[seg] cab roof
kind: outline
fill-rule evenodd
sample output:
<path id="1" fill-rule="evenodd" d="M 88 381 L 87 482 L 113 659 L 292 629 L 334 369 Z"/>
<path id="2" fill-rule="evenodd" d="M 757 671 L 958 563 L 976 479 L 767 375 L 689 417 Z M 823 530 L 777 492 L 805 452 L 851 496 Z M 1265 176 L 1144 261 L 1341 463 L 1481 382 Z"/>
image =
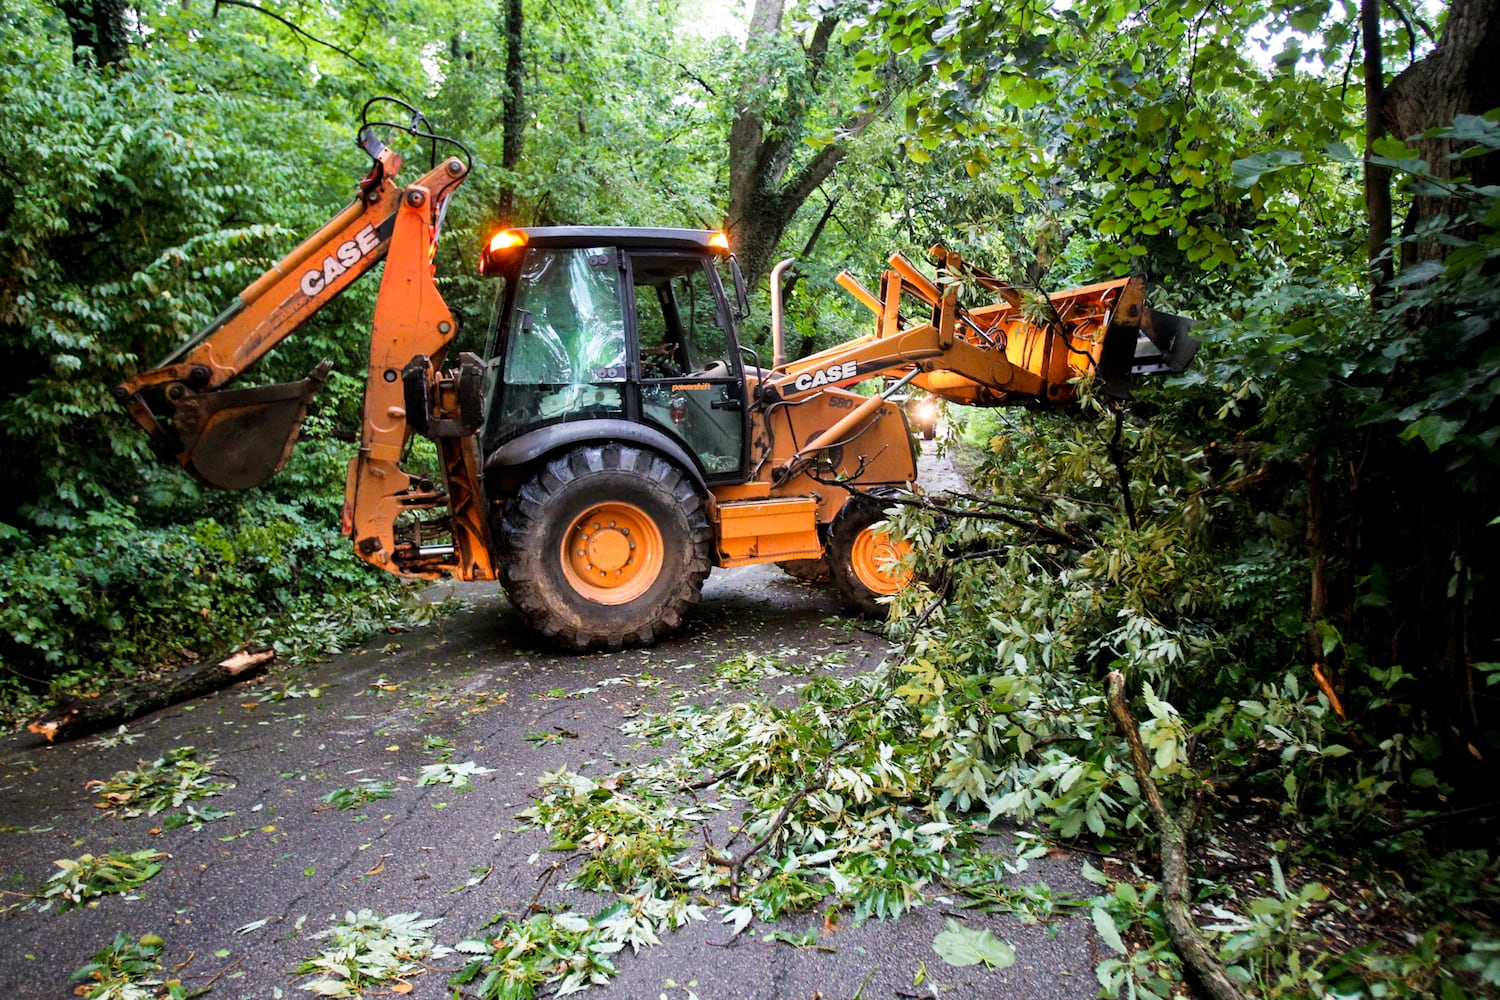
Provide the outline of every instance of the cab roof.
<path id="1" fill-rule="evenodd" d="M 723 253 L 723 249 L 711 245 L 710 239 L 716 235 L 715 231 L 671 228 L 591 226 L 525 227 L 517 230 L 526 234 L 528 246 L 548 248 L 601 247 L 617 247 L 627 249 L 670 249 Z"/>

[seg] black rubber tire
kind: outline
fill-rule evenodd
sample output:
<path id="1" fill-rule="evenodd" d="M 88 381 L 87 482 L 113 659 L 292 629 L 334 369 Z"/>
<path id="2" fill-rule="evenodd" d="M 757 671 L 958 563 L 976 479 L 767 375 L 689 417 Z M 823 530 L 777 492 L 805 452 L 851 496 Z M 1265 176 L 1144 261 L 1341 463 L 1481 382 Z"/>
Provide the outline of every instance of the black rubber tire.
<path id="1" fill-rule="evenodd" d="M 885 508 L 889 505 L 877 495 L 861 495 L 851 497 L 835 517 L 829 528 L 826 558 L 833 582 L 850 607 L 864 616 L 883 619 L 888 616 L 889 606 L 879 602 L 884 595 L 876 592 L 863 582 L 853 567 L 852 556 L 858 538 L 874 524 L 886 519 Z"/>
<path id="2" fill-rule="evenodd" d="M 552 460 L 522 484 L 504 506 L 497 532 L 502 561 L 501 583 L 512 604 L 534 629 L 563 647 L 576 650 L 650 644 L 682 625 L 684 614 L 700 600 L 702 584 L 711 567 L 712 532 L 702 497 L 694 481 L 673 463 L 651 450 L 617 443 L 580 445 Z M 661 567 L 655 579 L 640 596 L 621 604 L 597 603 L 570 583 L 562 561 L 562 541 L 578 517 L 594 505 L 606 502 L 631 504 L 652 520 L 661 537 Z"/>

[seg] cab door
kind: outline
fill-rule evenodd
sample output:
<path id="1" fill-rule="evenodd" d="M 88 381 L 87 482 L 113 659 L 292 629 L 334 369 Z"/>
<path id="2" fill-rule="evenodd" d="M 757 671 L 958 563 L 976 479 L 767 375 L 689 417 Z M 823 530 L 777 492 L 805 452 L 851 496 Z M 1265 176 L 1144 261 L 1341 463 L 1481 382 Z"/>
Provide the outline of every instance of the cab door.
<path id="1" fill-rule="evenodd" d="M 539 426 L 561 422 L 606 418 L 627 419 L 628 331 L 622 300 L 622 260 L 614 248 L 530 248 L 512 291 L 504 297 L 500 315 L 507 318 L 497 328 L 489 357 L 503 359 L 488 388 L 491 411 L 485 432 L 484 448 L 487 455 L 504 443 Z"/>
<path id="2" fill-rule="evenodd" d="M 632 317 L 641 420 L 679 439 L 697 459 L 707 482 L 741 482 L 745 478 L 747 425 L 744 376 L 728 305 L 709 259 L 698 253 L 634 252 L 627 255 L 631 294 L 626 316 Z"/>

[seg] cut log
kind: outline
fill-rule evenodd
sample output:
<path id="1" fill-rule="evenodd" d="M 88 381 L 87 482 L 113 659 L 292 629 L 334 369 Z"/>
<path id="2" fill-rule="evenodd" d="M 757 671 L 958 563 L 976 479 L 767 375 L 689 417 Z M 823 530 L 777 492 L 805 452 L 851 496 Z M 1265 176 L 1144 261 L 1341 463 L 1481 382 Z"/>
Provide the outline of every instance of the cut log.
<path id="1" fill-rule="evenodd" d="M 28 724 L 29 731 L 43 735 L 50 741 L 72 739 L 98 732 L 109 727 L 124 724 L 149 712 L 218 690 L 256 675 L 265 669 L 275 658 L 275 650 L 267 648 L 259 650 L 243 650 L 218 663 L 201 664 L 185 667 L 164 675 L 124 686 L 117 691 L 89 700 L 75 699 L 43 718 Z"/>

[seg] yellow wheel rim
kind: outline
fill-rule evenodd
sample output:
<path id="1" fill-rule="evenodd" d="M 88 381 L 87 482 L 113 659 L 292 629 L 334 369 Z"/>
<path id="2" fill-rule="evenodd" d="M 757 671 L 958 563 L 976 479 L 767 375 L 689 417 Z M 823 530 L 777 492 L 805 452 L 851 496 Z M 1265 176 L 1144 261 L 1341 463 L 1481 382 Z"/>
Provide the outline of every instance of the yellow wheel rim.
<path id="1" fill-rule="evenodd" d="M 915 574 L 903 563 L 910 550 L 907 541 L 894 541 L 888 532 L 865 528 L 855 537 L 851 550 L 851 564 L 854 574 L 865 587 L 877 595 L 892 595 L 907 587 Z"/>
<path id="2" fill-rule="evenodd" d="M 575 519 L 564 536 L 560 555 L 564 576 L 576 592 L 590 601 L 606 605 L 626 604 L 646 593 L 659 577 L 663 565 L 664 549 L 662 536 L 654 520 L 638 507 L 624 502 L 608 502 L 591 506 Z"/>

